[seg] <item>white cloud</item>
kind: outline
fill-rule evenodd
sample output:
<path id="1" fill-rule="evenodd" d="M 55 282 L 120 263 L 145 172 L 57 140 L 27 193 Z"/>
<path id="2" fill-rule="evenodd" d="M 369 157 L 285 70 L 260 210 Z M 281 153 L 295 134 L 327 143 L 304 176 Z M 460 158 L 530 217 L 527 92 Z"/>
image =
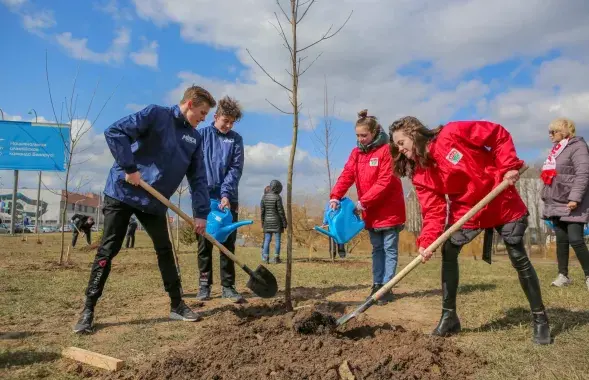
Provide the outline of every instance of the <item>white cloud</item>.
<path id="1" fill-rule="evenodd" d="M 132 10 L 127 7 L 122 7 L 117 0 L 108 0 L 101 3 L 94 3 L 93 8 L 109 15 L 116 21 L 132 21 L 133 19 Z"/>
<path id="2" fill-rule="evenodd" d="M 27 2 L 27 0 L 0 0 L 0 3 L 2 3 L 11 8 L 17 8 L 21 6 Z"/>
<path id="3" fill-rule="evenodd" d="M 133 112 L 137 112 L 143 109 L 148 106 L 146 104 L 142 104 L 130 103 L 125 105 L 125 109 L 129 110 Z"/>
<path id="4" fill-rule="evenodd" d="M 25 29 L 32 33 L 42 33 L 46 29 L 54 27 L 56 23 L 52 10 L 43 10 L 43 11 L 37 12 L 33 14 L 24 14 L 22 17 L 23 25 Z"/>
<path id="5" fill-rule="evenodd" d="M 88 42 L 88 38 L 74 38 L 70 32 L 67 32 L 56 35 L 57 42 L 67 51 L 69 55 L 76 59 L 84 60 L 96 63 L 119 64 L 124 61 L 130 41 L 130 30 L 126 28 L 121 28 L 116 31 L 116 36 L 113 40 L 111 45 L 105 52 L 101 53 L 94 51 L 87 47 Z"/>
<path id="6" fill-rule="evenodd" d="M 137 65 L 146 66 L 154 69 L 158 69 L 158 54 L 157 50 L 159 45 L 158 45 L 157 41 L 153 41 L 149 42 L 144 38 L 142 36 L 143 46 L 139 51 L 130 53 L 131 58 Z"/>

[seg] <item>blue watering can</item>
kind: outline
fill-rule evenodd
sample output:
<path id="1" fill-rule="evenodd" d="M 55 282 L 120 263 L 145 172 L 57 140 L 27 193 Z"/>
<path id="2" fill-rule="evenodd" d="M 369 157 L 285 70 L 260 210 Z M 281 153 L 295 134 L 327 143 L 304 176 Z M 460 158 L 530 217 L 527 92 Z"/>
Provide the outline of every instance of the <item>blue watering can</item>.
<path id="1" fill-rule="evenodd" d="M 232 220 L 232 216 L 230 211 L 227 207 L 223 210 L 219 209 L 220 201 L 211 198 L 210 203 L 211 210 L 207 217 L 206 232 L 213 237 L 220 243 L 224 243 L 232 232 L 238 228 L 245 225 L 253 224 L 253 220 L 246 220 L 233 223 Z"/>
<path id="2" fill-rule="evenodd" d="M 328 205 L 325 211 L 324 219 L 324 223 L 328 225 L 329 231 L 317 226 L 314 227 L 315 230 L 328 236 L 334 239 L 335 242 L 339 244 L 344 244 L 348 242 L 364 229 L 365 224 L 355 212 L 355 206 L 352 200 L 346 197 L 341 199 L 339 208 L 335 210 L 331 210 Z"/>

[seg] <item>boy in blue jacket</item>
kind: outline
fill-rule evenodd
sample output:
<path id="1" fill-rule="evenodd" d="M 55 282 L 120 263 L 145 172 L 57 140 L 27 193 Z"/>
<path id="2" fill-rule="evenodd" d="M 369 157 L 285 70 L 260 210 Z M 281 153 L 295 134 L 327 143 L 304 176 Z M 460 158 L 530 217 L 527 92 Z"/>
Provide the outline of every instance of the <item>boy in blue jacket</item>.
<path id="1" fill-rule="evenodd" d="M 242 111 L 238 102 L 230 97 L 225 97 L 219 100 L 212 125 L 197 130 L 203 140 L 204 159 L 208 186 L 208 193 L 210 198 L 220 200 L 220 209 L 229 208 L 235 223 L 238 218 L 238 185 L 242 174 L 244 162 L 244 149 L 242 137 L 236 132 L 232 130 L 234 123 L 240 120 L 242 116 Z M 202 236 L 198 236 L 198 264 L 200 273 L 199 288 L 197 299 L 202 300 L 210 299 L 212 280 L 212 255 L 213 245 Z M 246 300 L 235 290 L 235 267 L 234 262 L 221 254 L 220 263 L 222 297 L 240 304 Z M 237 231 L 233 231 L 223 245 L 234 254 Z"/>
<path id="2" fill-rule="evenodd" d="M 136 113 L 119 120 L 105 130 L 106 141 L 115 161 L 107 178 L 103 208 L 104 218 L 103 236 L 92 266 L 82 315 L 74 328 L 75 333 L 91 332 L 95 306 L 102 293 L 111 268 L 111 263 L 121 248 L 131 216 L 135 215 L 153 241 L 164 286 L 171 299 L 170 319 L 196 322 L 201 318 L 182 301 L 181 286 L 167 229 L 166 206 L 139 186 L 141 178 L 167 198 L 171 197 L 185 176 L 188 178 L 191 192 L 195 232 L 201 235 L 205 231 L 207 215 L 210 211 L 210 202 L 206 187 L 207 181 L 203 160 L 202 139 L 195 129 L 199 123 L 205 119 L 210 109 L 216 106 L 216 102 L 209 92 L 199 86 L 192 86 L 186 90 L 180 104 L 170 107 L 151 105 Z"/>

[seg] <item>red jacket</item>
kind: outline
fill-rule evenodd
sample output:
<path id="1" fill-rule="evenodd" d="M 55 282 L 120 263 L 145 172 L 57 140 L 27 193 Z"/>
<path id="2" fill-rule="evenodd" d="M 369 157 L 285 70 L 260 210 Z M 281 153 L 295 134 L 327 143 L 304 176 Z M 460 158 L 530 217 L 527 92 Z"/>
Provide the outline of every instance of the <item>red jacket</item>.
<path id="1" fill-rule="evenodd" d="M 511 135 L 505 128 L 498 124 L 484 121 L 461 121 L 451 122 L 444 126 L 439 134 L 429 145 L 429 150 L 437 165 L 425 168 L 417 166 L 412 179 L 421 208 L 423 223 L 421 233 L 417 240 L 418 246 L 426 248 L 443 233 L 448 209 L 448 225 L 452 224 L 465 214 L 495 187 L 501 183 L 506 172 L 519 169 L 524 165 L 524 161 L 518 159 Z M 471 219 L 464 224 L 463 228 L 474 229 L 496 227 L 518 219 L 527 214 L 527 208 L 514 186 L 510 186 Z M 448 195 L 449 207 L 444 196 Z"/>
<path id="2" fill-rule="evenodd" d="M 355 182 L 359 201 L 365 209 L 362 214 L 366 229 L 389 227 L 403 224 L 406 219 L 404 198 L 402 186 L 400 179 L 392 173 L 392 160 L 388 145 L 385 144 L 366 153 L 360 151 L 357 147 L 353 149 L 331 193 L 331 199 L 341 199 Z"/>

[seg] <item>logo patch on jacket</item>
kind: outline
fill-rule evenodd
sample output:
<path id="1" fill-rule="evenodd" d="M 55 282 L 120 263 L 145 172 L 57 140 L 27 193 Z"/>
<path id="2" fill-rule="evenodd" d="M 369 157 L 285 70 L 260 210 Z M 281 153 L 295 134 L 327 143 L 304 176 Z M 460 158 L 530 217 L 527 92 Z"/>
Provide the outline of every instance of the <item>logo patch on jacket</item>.
<path id="1" fill-rule="evenodd" d="M 454 148 L 453 147 L 446 157 L 446 159 L 455 165 L 462 159 L 463 155 L 463 154 Z"/>
<path id="2" fill-rule="evenodd" d="M 375 158 L 371 158 L 369 162 L 369 166 L 374 167 L 378 166 L 378 159 L 376 156 Z"/>
<path id="3" fill-rule="evenodd" d="M 184 136 L 183 134 L 182 140 L 189 142 L 195 145 L 197 144 L 197 142 L 196 138 L 193 137 L 185 134 Z"/>

